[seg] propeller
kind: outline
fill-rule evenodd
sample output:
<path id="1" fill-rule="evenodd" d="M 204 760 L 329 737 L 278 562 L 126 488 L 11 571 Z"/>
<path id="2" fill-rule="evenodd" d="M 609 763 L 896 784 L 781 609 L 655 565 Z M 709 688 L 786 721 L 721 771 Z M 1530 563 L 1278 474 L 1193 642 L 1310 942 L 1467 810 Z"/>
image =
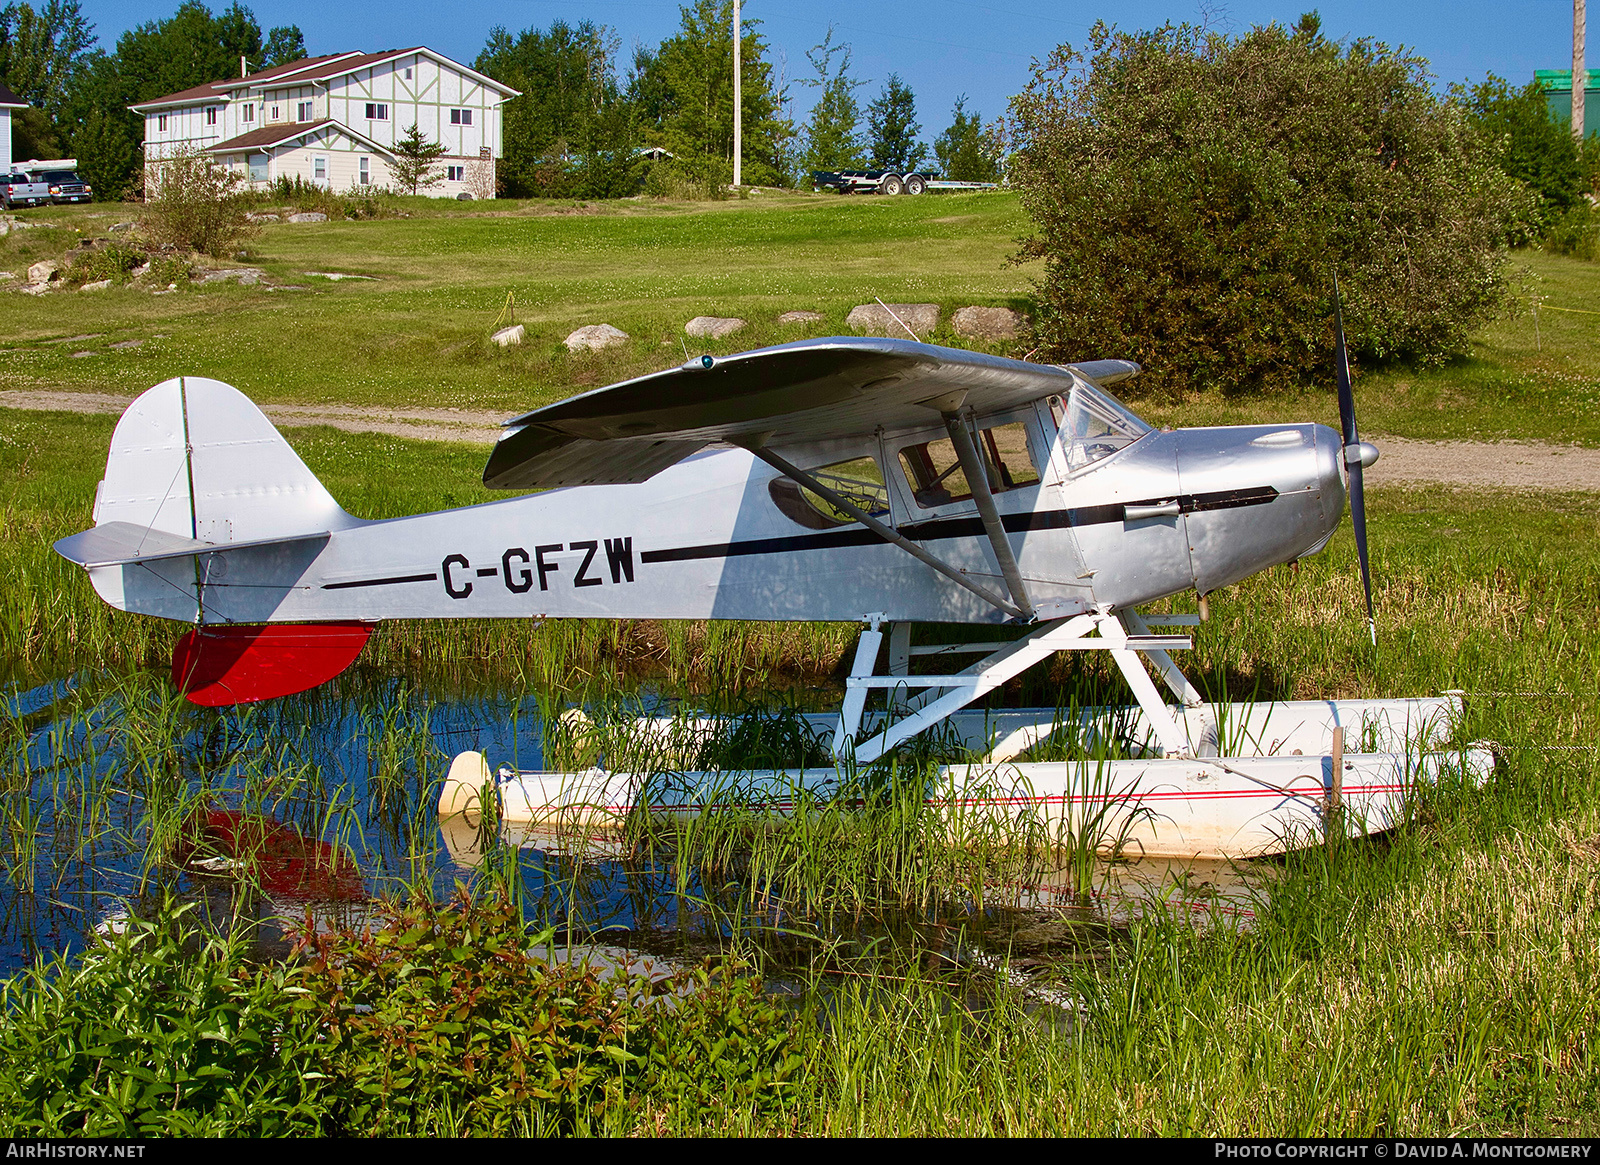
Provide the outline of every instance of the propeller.
<path id="1" fill-rule="evenodd" d="M 1336 341 L 1335 364 L 1343 446 L 1342 456 L 1347 467 L 1350 507 L 1365 597 L 1371 641 L 1376 647 L 1376 637 L 1368 549 L 1363 478 L 1364 468 L 1377 460 L 1377 451 L 1374 446 L 1360 441 L 1356 421 L 1337 274 L 1334 278 L 1336 321 Z"/>

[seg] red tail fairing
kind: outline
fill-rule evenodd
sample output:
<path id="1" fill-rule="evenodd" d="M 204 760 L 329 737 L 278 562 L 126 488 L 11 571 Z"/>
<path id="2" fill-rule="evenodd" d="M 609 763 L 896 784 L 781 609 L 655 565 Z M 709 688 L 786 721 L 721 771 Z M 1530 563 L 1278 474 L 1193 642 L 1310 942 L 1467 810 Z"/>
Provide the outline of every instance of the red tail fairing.
<path id="1" fill-rule="evenodd" d="M 172 659 L 172 682 L 195 704 L 212 708 L 260 701 L 305 691 L 339 675 L 355 661 L 369 636 L 373 625 L 356 621 L 306 624 L 216 625 L 198 627 L 182 636 L 175 646 Z"/>

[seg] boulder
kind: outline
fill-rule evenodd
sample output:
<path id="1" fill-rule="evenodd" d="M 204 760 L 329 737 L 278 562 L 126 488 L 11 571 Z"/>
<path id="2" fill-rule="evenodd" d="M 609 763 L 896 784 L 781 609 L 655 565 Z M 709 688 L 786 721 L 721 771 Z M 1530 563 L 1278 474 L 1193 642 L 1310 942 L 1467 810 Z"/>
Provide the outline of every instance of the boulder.
<path id="1" fill-rule="evenodd" d="M 60 265 L 56 260 L 39 260 L 28 268 L 28 282 L 37 285 L 47 284 L 58 276 L 60 269 Z"/>
<path id="2" fill-rule="evenodd" d="M 117 232 L 131 230 L 135 225 L 132 221 L 113 223 L 108 229 L 113 232 Z"/>
<path id="3" fill-rule="evenodd" d="M 746 326 L 746 321 L 738 318 L 729 318 L 700 316 L 693 319 L 685 325 L 685 331 L 689 336 L 698 338 L 721 339 L 738 331 Z"/>
<path id="4" fill-rule="evenodd" d="M 503 347 L 519 345 L 523 343 L 525 335 L 525 326 L 519 324 L 500 329 L 490 336 L 491 342 Z"/>
<path id="5" fill-rule="evenodd" d="M 565 343 L 570 351 L 600 350 L 624 344 L 629 338 L 628 334 L 608 324 L 599 324 L 582 327 L 574 331 L 566 338 Z"/>
<path id="6" fill-rule="evenodd" d="M 79 290 L 83 292 L 98 291 L 107 289 L 111 287 L 112 283 L 110 279 L 97 281 L 83 284 Z"/>
<path id="7" fill-rule="evenodd" d="M 1026 325 L 1026 318 L 1021 314 L 1008 308 L 969 306 L 958 309 L 951 318 L 951 325 L 956 334 L 966 338 L 994 341 L 1016 339 Z"/>
<path id="8" fill-rule="evenodd" d="M 319 223 L 328 221 L 328 216 L 321 212 L 299 212 L 289 215 L 286 220 L 289 223 Z"/>
<path id="9" fill-rule="evenodd" d="M 231 269 L 210 271 L 203 276 L 202 283 L 213 283 L 236 279 L 242 285 L 257 285 L 266 274 L 262 269 L 246 267 Z"/>
<path id="10" fill-rule="evenodd" d="M 250 213 L 245 216 L 247 221 L 258 224 L 272 222 L 277 222 L 281 221 L 280 216 L 274 213 Z"/>
<path id="11" fill-rule="evenodd" d="M 807 310 L 796 310 L 784 313 L 777 318 L 777 323 L 784 324 L 812 323 L 822 321 L 824 317 L 821 313 Z"/>
<path id="12" fill-rule="evenodd" d="M 862 334 L 908 338 L 907 327 L 920 339 L 926 339 L 938 325 L 939 307 L 935 304 L 883 304 L 873 303 L 854 306 L 847 318 L 847 326 Z"/>
<path id="13" fill-rule="evenodd" d="M 113 343 L 107 346 L 115 350 L 129 350 L 143 345 L 146 341 L 143 339 L 132 339 Z"/>

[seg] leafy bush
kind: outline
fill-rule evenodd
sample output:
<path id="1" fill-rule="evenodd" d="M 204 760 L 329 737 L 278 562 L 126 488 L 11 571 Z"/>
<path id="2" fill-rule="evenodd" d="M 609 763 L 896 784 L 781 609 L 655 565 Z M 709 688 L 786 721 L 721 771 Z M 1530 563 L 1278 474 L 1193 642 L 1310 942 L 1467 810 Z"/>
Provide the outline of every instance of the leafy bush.
<path id="1" fill-rule="evenodd" d="M 1046 360 L 1128 356 L 1147 366 L 1146 383 L 1173 391 L 1270 389 L 1329 377 L 1333 339 L 1332 276 L 1340 275 L 1352 348 L 1371 357 L 1438 362 L 1464 346 L 1471 329 L 1501 306 L 1509 288 L 1499 244 L 1526 216 L 1528 195 L 1500 171 L 1461 108 L 1431 92 L 1423 61 L 1362 40 L 1343 48 L 1322 38 L 1312 16 L 1292 32 L 1273 24 L 1235 39 L 1185 26 L 1132 35 L 1095 26 L 1090 60 L 1065 45 L 1054 53 L 1012 105 L 1015 153 L 1010 174 L 1035 225 L 1018 258 L 1045 260 L 1036 324 Z"/>
<path id="2" fill-rule="evenodd" d="M 260 1135 L 312 1133 L 325 1127 L 328 1082 L 317 1070 L 321 1057 L 310 1016 L 289 1006 L 298 993 L 297 974 L 278 968 L 246 970 L 237 944 L 197 940 L 192 918 L 183 909 L 152 922 L 130 919 L 124 936 L 86 953 L 76 966 L 43 964 L 0 986 L 0 1104 L 8 1135 L 118 1137 L 170 1135 Z"/>
<path id="3" fill-rule="evenodd" d="M 1544 235 L 1543 244 L 1547 250 L 1590 261 L 1600 260 L 1600 214 L 1585 201 L 1574 206 L 1549 225 Z"/>
<path id="4" fill-rule="evenodd" d="M 1580 203 L 1589 184 L 1582 149 L 1571 138 L 1570 125 L 1551 116 L 1545 94 L 1536 81 L 1514 92 L 1504 80 L 1492 74 L 1470 90 L 1458 89 L 1454 95 L 1466 105 L 1470 119 L 1489 143 L 1491 155 L 1503 172 L 1523 183 L 1536 197 L 1527 204 L 1528 217 L 1519 242 L 1542 235 L 1556 220 Z"/>
<path id="5" fill-rule="evenodd" d="M 706 964 L 647 989 L 640 980 L 610 979 L 587 967 L 548 964 L 539 956 L 550 932 L 529 933 L 515 905 L 463 899 L 446 905 L 423 902 L 385 909 L 373 930 L 335 932 L 307 940 L 314 957 L 296 968 L 249 966 L 241 942 L 224 943 L 201 930 L 189 907 L 167 905 L 154 921 L 130 920 L 127 932 L 70 964 L 62 960 L 0 984 L 0 1106 L 10 1133 L 52 1136 L 539 1133 L 626 1129 L 665 1110 L 692 1129 L 698 1120 L 783 1109 L 804 1066 L 802 1026 L 793 1012 L 763 995 L 759 980 Z"/>
<path id="6" fill-rule="evenodd" d="M 252 200 L 239 173 L 221 166 L 199 151 L 183 150 L 151 165 L 142 228 L 156 246 L 165 250 L 194 251 L 218 257 L 235 252 L 239 244 L 256 235 L 258 228 L 246 218 Z"/>
<path id="7" fill-rule="evenodd" d="M 78 285 L 106 280 L 122 281 L 147 260 L 144 253 L 135 248 L 118 243 L 112 243 L 106 247 L 85 253 L 75 258 L 66 275 L 66 280 L 69 284 Z"/>

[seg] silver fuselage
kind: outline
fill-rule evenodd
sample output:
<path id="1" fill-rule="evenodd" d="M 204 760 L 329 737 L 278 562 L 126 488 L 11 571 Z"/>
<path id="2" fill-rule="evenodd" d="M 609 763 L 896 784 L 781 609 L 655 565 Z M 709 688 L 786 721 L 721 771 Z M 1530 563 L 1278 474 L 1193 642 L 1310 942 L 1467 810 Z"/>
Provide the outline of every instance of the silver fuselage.
<path id="1" fill-rule="evenodd" d="M 742 449 L 714 447 L 638 483 L 556 489 L 474 507 L 384 521 L 341 520 L 325 539 L 229 549 L 193 558 L 93 567 L 93 583 L 108 603 L 129 610 L 191 622 L 202 608 L 207 622 L 563 617 L 773 620 L 852 620 L 880 614 L 892 621 L 998 623 L 1007 615 L 855 523 L 811 529 L 785 514 L 773 500 L 774 469 Z M 1039 617 L 1056 619 L 1097 605 L 1124 609 L 1189 590 L 1208 592 L 1322 549 L 1340 519 L 1346 497 L 1339 434 L 1319 424 L 1154 430 L 1086 467 L 1072 470 L 1044 402 L 1022 413 L 1039 482 L 994 495 L 1006 533 Z M 784 456 L 801 468 L 875 456 L 888 491 L 889 524 L 977 581 L 998 586 L 1001 573 L 972 501 L 920 507 L 896 461 L 898 449 L 943 433 L 930 429 L 787 449 Z"/>

